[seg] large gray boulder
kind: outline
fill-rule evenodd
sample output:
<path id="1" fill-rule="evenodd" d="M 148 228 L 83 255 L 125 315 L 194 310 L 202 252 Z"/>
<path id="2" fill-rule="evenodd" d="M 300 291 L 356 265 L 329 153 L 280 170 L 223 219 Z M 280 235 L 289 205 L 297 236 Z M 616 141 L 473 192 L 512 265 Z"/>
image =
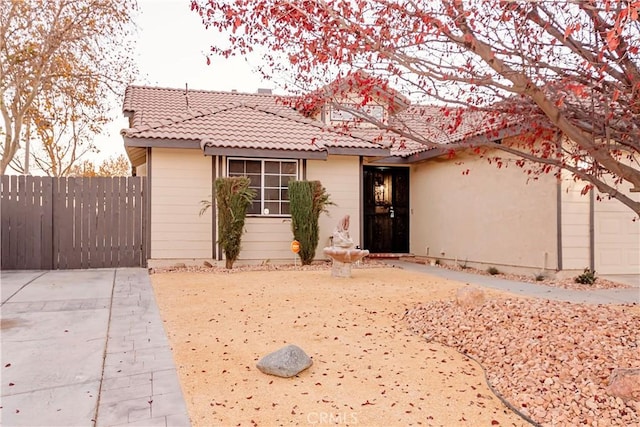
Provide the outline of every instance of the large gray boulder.
<path id="1" fill-rule="evenodd" d="M 313 363 L 311 359 L 302 349 L 295 345 L 288 345 L 280 349 L 265 356 L 257 363 L 256 367 L 263 373 L 286 378 L 294 376 L 310 367 Z"/>

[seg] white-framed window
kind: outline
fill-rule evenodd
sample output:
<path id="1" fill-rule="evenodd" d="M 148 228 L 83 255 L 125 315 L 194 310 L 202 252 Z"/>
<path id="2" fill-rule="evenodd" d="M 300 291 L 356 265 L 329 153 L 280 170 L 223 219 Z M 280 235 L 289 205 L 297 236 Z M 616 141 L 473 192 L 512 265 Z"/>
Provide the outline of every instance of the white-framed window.
<path id="1" fill-rule="evenodd" d="M 256 196 L 246 214 L 253 215 L 290 216 L 290 207 L 288 195 L 288 181 L 298 180 L 298 160 L 290 160 L 254 159 L 228 158 L 227 163 L 227 176 L 246 176 L 251 180 L 250 187 L 256 191 Z"/>
<path id="2" fill-rule="evenodd" d="M 354 104 L 343 104 L 345 108 L 357 110 L 360 109 L 366 114 L 372 117 L 378 121 L 383 121 L 384 115 L 384 108 L 380 105 L 367 105 L 363 107 L 359 107 Z M 334 107 L 331 108 L 330 121 L 352 121 L 356 118 L 351 112 Z"/>

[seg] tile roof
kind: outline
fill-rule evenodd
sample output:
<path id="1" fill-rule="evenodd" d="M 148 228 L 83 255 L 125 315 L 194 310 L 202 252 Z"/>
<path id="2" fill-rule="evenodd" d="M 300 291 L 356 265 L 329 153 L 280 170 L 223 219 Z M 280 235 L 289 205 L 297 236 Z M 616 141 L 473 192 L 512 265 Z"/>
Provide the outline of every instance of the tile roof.
<path id="1" fill-rule="evenodd" d="M 283 106 L 275 95 L 195 91 L 188 91 L 188 109 L 184 91 L 173 89 L 164 89 L 129 86 L 125 97 L 124 112 L 132 115 L 133 127 L 121 131 L 122 135 L 129 138 L 200 141 L 202 148 L 209 147 L 317 151 L 325 151 L 330 148 L 365 149 L 384 149 L 383 145 L 350 134 L 326 127 L 323 123 L 306 118 L 291 108 Z"/>
<path id="2" fill-rule="evenodd" d="M 129 117 L 132 127 L 121 132 L 123 136 L 130 138 L 198 141 L 202 147 L 267 149 L 280 150 L 323 151 L 333 148 L 362 149 L 366 150 L 388 148 L 392 156 L 405 157 L 430 150 L 435 146 L 462 142 L 471 137 L 490 133 L 513 124 L 518 119 L 480 111 L 446 110 L 442 107 L 420 105 L 410 106 L 391 118 L 389 124 L 406 134 L 372 128 L 345 130 L 341 127 L 330 129 L 321 121 L 309 119 L 285 103 L 290 98 L 269 94 L 256 94 L 161 88 L 141 86 L 129 86 L 126 91 L 123 112 Z M 422 144 L 419 140 L 426 141 L 430 144 Z M 418 141 L 411 139 L 412 134 Z"/>
<path id="3" fill-rule="evenodd" d="M 232 92 L 195 90 L 189 89 L 186 93 L 184 89 L 164 88 L 132 85 L 126 88 L 123 112 L 133 115 L 133 126 L 137 126 L 143 123 L 148 123 L 164 119 L 173 119 L 192 112 L 213 109 L 221 106 L 242 103 L 271 107 L 277 106 L 281 97 L 269 94 L 255 94 Z"/>
<path id="4" fill-rule="evenodd" d="M 505 115 L 496 112 L 474 111 L 461 109 L 453 110 L 448 110 L 440 106 L 417 105 L 411 106 L 389 119 L 389 126 L 397 131 L 373 129 L 358 129 L 354 133 L 364 138 L 382 142 L 391 146 L 391 155 L 405 157 L 430 150 L 443 145 L 462 143 L 475 136 L 489 134 L 512 125 L 518 121 L 518 117 Z M 459 112 L 459 122 L 456 123 L 457 112 Z"/>

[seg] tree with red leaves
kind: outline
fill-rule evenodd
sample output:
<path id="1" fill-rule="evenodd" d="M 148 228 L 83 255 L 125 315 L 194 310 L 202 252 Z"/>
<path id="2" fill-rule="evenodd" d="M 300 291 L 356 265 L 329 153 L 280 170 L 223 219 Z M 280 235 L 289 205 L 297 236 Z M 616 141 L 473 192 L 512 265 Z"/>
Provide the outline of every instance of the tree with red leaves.
<path id="1" fill-rule="evenodd" d="M 260 46 L 265 48 L 263 73 L 268 77 L 283 77 L 295 82 L 301 90 L 320 99 L 326 92 L 314 90 L 344 76 L 360 76 L 362 80 L 351 88 L 360 92 L 364 103 L 371 98 L 373 88 L 393 88 L 420 102 L 439 103 L 455 128 L 467 114 L 484 113 L 493 130 L 497 121 L 527 123 L 527 137 L 514 144 L 501 144 L 491 138 L 474 143 L 476 151 L 497 149 L 520 158 L 514 163 L 533 174 L 566 172 L 586 183 L 584 193 L 594 187 L 601 193 L 621 202 L 640 215 L 640 203 L 632 193 L 640 191 L 640 0 L 501 1 L 497 0 L 254 0 L 193 0 L 191 8 L 202 16 L 204 24 L 228 35 L 228 44 L 212 46 L 212 53 L 225 56 L 249 54 Z M 430 146 L 433 141 L 407 129 L 385 129 Z M 360 118 L 386 127 L 360 110 Z M 307 106 L 318 100 L 303 99 Z M 465 147 L 464 143 L 450 148 Z"/>

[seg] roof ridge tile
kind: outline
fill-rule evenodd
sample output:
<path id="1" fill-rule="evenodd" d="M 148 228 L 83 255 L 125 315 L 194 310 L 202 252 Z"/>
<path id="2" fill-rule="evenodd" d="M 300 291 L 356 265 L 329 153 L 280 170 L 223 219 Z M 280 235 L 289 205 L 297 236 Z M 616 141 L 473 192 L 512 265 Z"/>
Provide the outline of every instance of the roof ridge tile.
<path id="1" fill-rule="evenodd" d="M 127 90 L 130 88 L 134 90 L 137 89 L 149 90 L 164 91 L 188 93 L 193 92 L 200 93 L 233 95 L 246 96 L 253 96 L 263 98 L 291 98 L 295 96 L 289 95 L 269 94 L 265 93 L 232 91 L 219 90 L 197 89 L 188 88 L 186 91 L 182 88 L 177 88 L 154 86 L 140 85 L 132 84 L 127 86 Z"/>

